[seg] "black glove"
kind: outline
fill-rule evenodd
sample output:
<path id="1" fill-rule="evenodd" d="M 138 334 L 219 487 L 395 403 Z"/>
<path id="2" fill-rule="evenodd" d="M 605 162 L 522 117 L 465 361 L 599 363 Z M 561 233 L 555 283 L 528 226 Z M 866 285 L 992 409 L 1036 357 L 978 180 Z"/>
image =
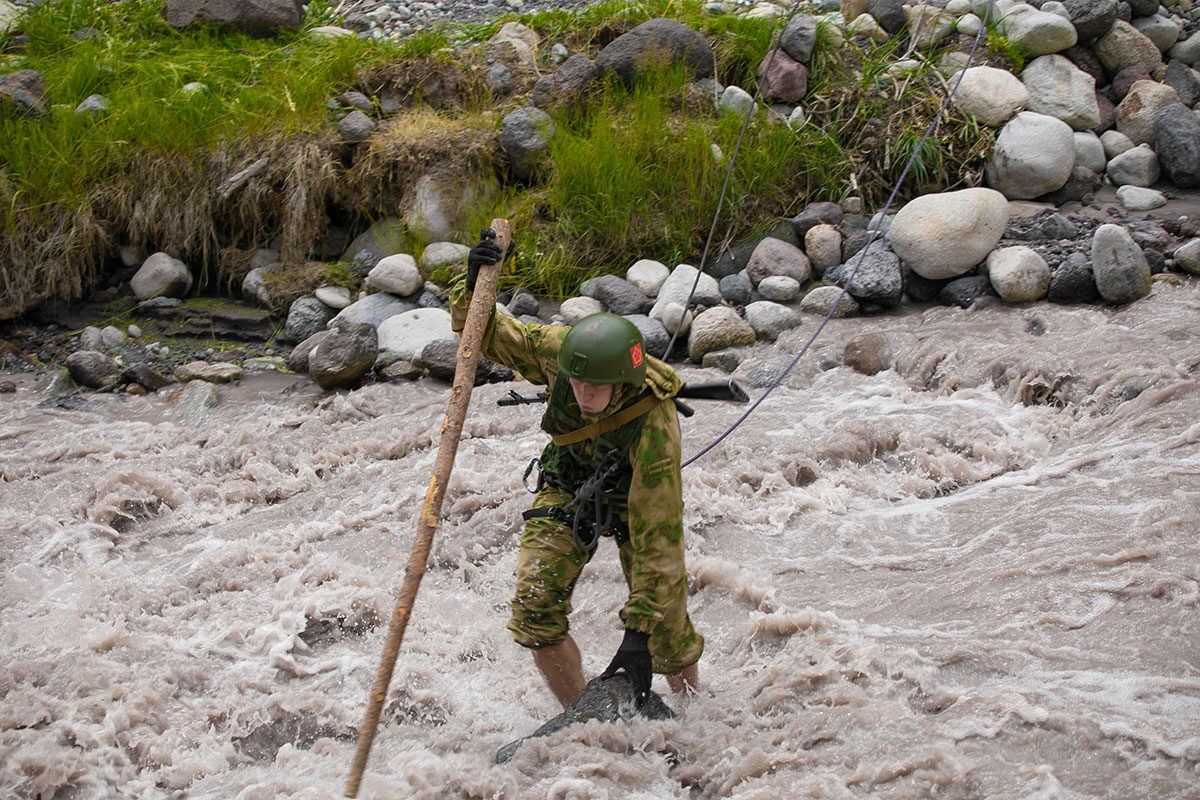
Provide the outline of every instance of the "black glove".
<path id="1" fill-rule="evenodd" d="M 619 669 L 623 669 L 633 685 L 636 703 L 640 708 L 648 698 L 652 680 L 652 661 L 648 646 L 648 635 L 631 629 L 626 629 L 623 640 L 616 654 L 605 671 L 600 677 L 604 679 L 613 677 Z"/>
<path id="2" fill-rule="evenodd" d="M 466 286 L 468 290 L 474 291 L 480 267 L 496 264 L 502 260 L 505 255 L 495 240 L 496 233 L 490 228 L 484 228 L 481 232 L 481 240 L 469 250 L 467 261 L 467 277 Z"/>

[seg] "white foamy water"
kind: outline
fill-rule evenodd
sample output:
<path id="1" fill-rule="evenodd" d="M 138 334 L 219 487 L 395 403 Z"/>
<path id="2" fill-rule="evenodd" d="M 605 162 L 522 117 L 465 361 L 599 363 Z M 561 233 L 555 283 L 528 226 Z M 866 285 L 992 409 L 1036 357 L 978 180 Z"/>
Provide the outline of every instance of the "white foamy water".
<path id="1" fill-rule="evenodd" d="M 1081 798 L 1200 798 L 1200 283 L 1156 284 L 1152 296 L 1126 308 L 937 308 L 884 318 L 835 321 L 801 365 L 737 432 L 684 472 L 692 619 L 707 639 L 698 696 L 666 699 L 681 715 L 675 722 L 588 723 L 524 745 L 509 765 L 493 765 L 495 751 L 559 711 L 530 660 L 504 630 L 526 493 L 519 476 L 543 445 L 538 407 L 497 408 L 511 384 L 476 389 L 431 561 L 398 662 L 361 798 Z M 224 401 L 199 427 L 189 427 L 169 397 L 88 396 L 83 408 L 40 407 L 32 376 L 12 376 L 22 390 L 0 401 L 0 798 L 340 798 L 434 457 L 449 388 L 427 381 L 324 395 L 296 376 L 259 377 L 221 390 Z M 572 626 L 590 676 L 604 668 L 619 642 L 624 586 L 612 542 L 605 542 L 577 589 Z M 857 333 L 885 333 L 898 367 L 871 377 L 827 364 Z M 743 407 L 694 401 L 699 413 L 683 423 L 687 458 L 739 417 Z M 813 332 L 815 319 L 775 344 L 751 348 L 740 376 L 788 359 Z M 717 373 L 685 367 L 690 381 L 717 379 Z"/>

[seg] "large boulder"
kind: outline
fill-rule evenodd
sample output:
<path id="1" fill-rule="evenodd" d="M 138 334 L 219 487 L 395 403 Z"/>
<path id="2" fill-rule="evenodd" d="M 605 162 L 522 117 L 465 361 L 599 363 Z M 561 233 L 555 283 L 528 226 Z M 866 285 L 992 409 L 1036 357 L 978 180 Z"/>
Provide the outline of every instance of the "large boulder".
<path id="1" fill-rule="evenodd" d="M 772 237 L 766 237 L 755 248 L 747 263 L 746 272 L 752 283 L 756 285 L 766 278 L 773 276 L 789 276 L 802 285 L 811 278 L 811 264 L 805 253 L 798 247 L 788 242 Z"/>
<path id="2" fill-rule="evenodd" d="M 793 301 L 800 293 L 800 283 L 793 278 L 785 275 L 768 276 L 760 281 L 757 288 L 761 297 L 765 300 L 783 303 Z"/>
<path id="3" fill-rule="evenodd" d="M 686 264 L 679 264 L 671 273 L 658 292 L 657 298 L 649 314 L 652 319 L 662 320 L 665 309 L 671 304 L 683 306 L 691 295 L 690 305 L 716 306 L 722 302 L 718 281 L 711 276 L 700 272 L 694 267 Z"/>
<path id="4" fill-rule="evenodd" d="M 404 221 L 394 216 L 377 220 L 365 231 L 356 236 L 345 249 L 342 255 L 342 260 L 353 264 L 358 272 L 366 274 L 382 259 L 391 254 L 402 252 L 406 234 Z"/>
<path id="5" fill-rule="evenodd" d="M 121 370 L 120 365 L 112 358 L 98 351 L 90 350 L 82 350 L 71 353 L 65 360 L 65 364 L 71 377 L 79 384 L 91 388 L 100 388 L 114 382 Z"/>
<path id="6" fill-rule="evenodd" d="M 987 277 L 982 275 L 968 275 L 951 280 L 942 287 L 938 294 L 938 300 L 945 305 L 954 305 L 964 308 L 969 308 L 978 300 L 991 294 L 991 285 Z"/>
<path id="7" fill-rule="evenodd" d="M 1051 302 L 1063 304 L 1082 303 L 1091 303 L 1097 301 L 1100 296 L 1090 264 L 1086 255 L 1077 252 L 1069 255 L 1053 272 L 1046 298 Z"/>
<path id="8" fill-rule="evenodd" d="M 533 179 L 538 173 L 549 139 L 554 135 L 554 126 L 549 116 L 540 109 L 530 106 L 512 112 L 505 116 L 502 122 L 501 137 L 502 147 L 508 157 L 511 170 L 518 179 L 526 181 Z"/>
<path id="9" fill-rule="evenodd" d="M 1033 60 L 1022 73 L 1021 80 L 1029 92 L 1028 110 L 1048 115 L 1062 120 L 1077 131 L 1092 130 L 1100 124 L 1100 112 L 1096 97 L 1096 87 L 1092 77 L 1076 67 L 1072 62 L 1060 55 L 1046 55 Z"/>
<path id="10" fill-rule="evenodd" d="M 8 0 L 0 0 L 0 32 L 5 31 L 11 27 L 16 20 L 20 17 L 24 10 Z"/>
<path id="11" fill-rule="evenodd" d="M 1016 246 L 994 250 L 987 258 L 987 274 L 992 287 L 1003 300 L 1010 303 L 1022 303 L 1036 301 L 1045 296 L 1051 280 L 1051 271 L 1043 258 L 1033 249 L 1023 246 Z"/>
<path id="12" fill-rule="evenodd" d="M 1163 172 L 1170 181 L 1180 188 L 1192 188 L 1200 186 L 1200 117 L 1185 105 L 1172 104 L 1159 111 L 1154 120 L 1155 149 Z"/>
<path id="13" fill-rule="evenodd" d="M 156 297 L 182 297 L 192 288 L 193 278 L 185 263 L 162 252 L 158 252 L 147 258 L 130 281 L 130 288 L 139 300 L 145 300 Z"/>
<path id="14" fill-rule="evenodd" d="M 389 318 L 398 314 L 418 308 L 414 302 L 407 301 L 385 292 L 379 292 L 364 297 L 338 312 L 328 324 L 329 328 L 344 326 L 348 323 L 359 323 L 368 324 L 376 328 Z"/>
<path id="15" fill-rule="evenodd" d="M 1127 21 L 1117 20 L 1107 34 L 1097 39 L 1093 46 L 1094 52 L 1109 75 L 1115 75 L 1124 69 L 1139 64 L 1149 71 L 1153 71 L 1162 60 L 1162 54 L 1153 42 Z"/>
<path id="16" fill-rule="evenodd" d="M 734 306 L 744 306 L 751 301 L 753 290 L 753 285 L 743 271 L 722 277 L 719 281 L 719 288 L 725 301 Z"/>
<path id="17" fill-rule="evenodd" d="M 494 183 L 474 170 L 458 171 L 444 171 L 439 169 L 418 178 L 413 186 L 405 219 L 408 228 L 430 241 L 453 240 L 467 233 L 468 213 L 469 209 L 487 206 L 495 191 Z"/>
<path id="18" fill-rule="evenodd" d="M 1150 293 L 1151 273 L 1145 255 L 1129 233 L 1121 226 L 1109 223 L 1099 226 L 1094 233 L 1091 251 L 1092 261 L 1096 284 L 1102 298 L 1111 303 L 1121 304 L 1134 301 Z"/>
<path id="19" fill-rule="evenodd" d="M 1070 20 L 1056 14 L 1039 10 L 1029 5 L 1019 4 L 1012 7 L 1000 20 L 998 26 L 1010 43 L 1017 47 L 1026 57 L 1035 57 L 1059 52 L 1075 45 L 1079 39 L 1076 30 Z"/>
<path id="20" fill-rule="evenodd" d="M 1192 239 L 1177 248 L 1174 254 L 1174 260 L 1176 265 L 1188 273 L 1195 275 L 1200 275 L 1200 239 Z"/>
<path id="21" fill-rule="evenodd" d="M 1140 17 L 1131 21 L 1135 28 L 1152 41 L 1161 52 L 1166 52 L 1177 43 L 1183 27 L 1178 23 L 1159 14 Z"/>
<path id="22" fill-rule="evenodd" d="M 843 349 L 843 364 L 862 374 L 874 375 L 892 367 L 894 362 L 889 341 L 886 335 L 880 332 L 870 332 L 856 336 L 847 342 Z"/>
<path id="23" fill-rule="evenodd" d="M 375 364 L 378 348 L 378 336 L 374 325 L 344 321 L 331 329 L 329 333 L 310 354 L 308 366 L 310 376 L 321 388 L 330 389 L 353 384 Z"/>
<path id="24" fill-rule="evenodd" d="M 370 117 L 360 110 L 356 109 L 349 113 L 339 121 L 338 128 L 342 141 L 349 144 L 353 144 L 366 141 L 378 126 Z"/>
<path id="25" fill-rule="evenodd" d="M 988 184 L 1010 199 L 1031 199 L 1061 188 L 1071 176 L 1075 158 L 1073 129 L 1060 119 L 1028 111 L 1020 113 L 1003 128 L 997 139 L 993 154 L 985 169 Z"/>
<path id="26" fill-rule="evenodd" d="M 936 46 L 949 36 L 954 33 L 957 21 L 954 15 L 942 10 L 931 4 L 922 3 L 914 6 L 907 6 L 905 10 L 908 20 L 908 25 L 912 33 L 910 46 L 914 45 L 921 50 Z"/>
<path id="27" fill-rule="evenodd" d="M 643 339 L 644 350 L 647 354 L 666 359 L 666 351 L 671 340 L 671 335 L 660 321 L 652 319 L 645 315 L 637 314 L 624 317 L 629 321 L 639 330 Z"/>
<path id="28" fill-rule="evenodd" d="M 470 250 L 470 246 L 452 241 L 434 242 L 427 245 L 422 252 L 418 262 L 420 268 L 428 272 L 444 267 L 465 266 L 466 260 Z"/>
<path id="29" fill-rule="evenodd" d="M 1091 41 L 1107 34 L 1118 19 L 1118 0 L 1062 0 L 1081 42 Z"/>
<path id="30" fill-rule="evenodd" d="M 804 250 L 809 259 L 812 269 L 818 274 L 842 262 L 842 234 L 836 226 L 827 224 L 819 224 L 809 229 L 804 237 Z"/>
<path id="31" fill-rule="evenodd" d="M 760 87 L 760 95 L 764 102 L 779 101 L 785 103 L 799 104 L 804 98 L 808 87 L 808 70 L 803 64 L 794 59 L 781 49 L 777 48 L 769 52 L 760 63 L 757 74 Z"/>
<path id="32" fill-rule="evenodd" d="M 791 228 L 798 241 L 804 241 L 809 230 L 817 225 L 824 224 L 835 226 L 840 226 L 844 219 L 844 211 L 838 204 L 826 201 L 819 201 L 807 204 L 801 212 L 790 221 Z"/>
<path id="33" fill-rule="evenodd" d="M 866 10 L 877 22 L 880 27 L 890 35 L 895 35 L 904 29 L 908 21 L 904 9 L 904 4 L 899 0 L 867 0 Z"/>
<path id="34" fill-rule="evenodd" d="M 603 73 L 615 73 L 625 84 L 632 84 L 643 70 L 653 65 L 683 64 L 693 79 L 711 77 L 714 67 L 714 52 L 702 34 L 675 20 L 663 18 L 655 18 L 643 23 L 609 43 L 596 58 L 595 66 Z"/>
<path id="35" fill-rule="evenodd" d="M 1200 101 L 1200 73 L 1176 59 L 1172 59 L 1168 64 L 1161 81 L 1175 90 L 1181 102 L 1186 106 L 1191 107 Z"/>
<path id="36" fill-rule="evenodd" d="M 1194 65 L 1200 62 L 1200 31 L 1197 31 L 1186 39 L 1176 43 L 1167 53 L 1170 58 L 1175 59 L 1189 65 Z"/>
<path id="37" fill-rule="evenodd" d="M 211 22 L 226 29 L 258 36 L 271 34 L 277 30 L 299 30 L 302 16 L 301 3 L 297 0 L 166 0 L 163 11 L 167 23 L 176 28 L 183 28 L 195 22 Z"/>
<path id="38" fill-rule="evenodd" d="M 391 316 L 377 327 L 378 350 L 392 358 L 396 358 L 415 363 L 427 345 L 431 342 L 444 339 L 457 342 L 459 336 L 452 330 L 450 313 L 443 309 L 421 308 Z"/>
<path id="39" fill-rule="evenodd" d="M 1117 186 L 1131 185 L 1141 187 L 1150 187 L 1159 179 L 1161 168 L 1158 156 L 1154 150 L 1147 145 L 1143 144 L 1123 152 L 1111 159 L 1107 166 L 1107 172 L 1110 182 Z"/>
<path id="40" fill-rule="evenodd" d="M 398 296 L 407 297 L 422 289 L 424 282 L 414 257 L 405 253 L 396 253 L 381 259 L 368 274 L 364 282 L 369 287 Z"/>
<path id="41" fill-rule="evenodd" d="M 727 306 L 715 306 L 704 311 L 696 317 L 692 324 L 688 342 L 688 356 L 694 363 L 700 363 L 705 353 L 737 346 L 753 344 L 756 339 L 754 329 L 733 309 Z"/>
<path id="42" fill-rule="evenodd" d="M 808 63 L 815 46 L 817 33 L 817 20 L 812 16 L 805 14 L 797 14 L 787 25 L 780 35 L 779 44 L 787 54 L 797 61 L 803 63 Z"/>
<path id="43" fill-rule="evenodd" d="M 294 301 L 289 308 L 285 325 L 284 337 L 286 341 L 296 343 L 304 341 L 320 331 L 324 330 L 337 311 L 314 296 L 305 296 Z"/>
<path id="44" fill-rule="evenodd" d="M 1148 211 L 1165 205 L 1168 201 L 1164 194 L 1154 189 L 1128 185 L 1119 187 L 1116 191 L 1116 197 L 1121 206 L 1130 211 Z"/>
<path id="45" fill-rule="evenodd" d="M 236 364 L 216 362 L 193 361 L 184 364 L 175 369 L 172 375 L 174 381 L 180 383 L 188 383 L 194 381 L 204 381 L 210 383 L 229 383 L 240 380 L 244 377 L 244 369 Z"/>
<path id="46" fill-rule="evenodd" d="M 800 303 L 800 312 L 821 316 L 831 315 L 837 318 L 852 317 L 859 313 L 860 308 L 856 300 L 837 286 L 826 285 L 816 287 L 809 291 L 802 299 Z"/>
<path id="47" fill-rule="evenodd" d="M 1074 135 L 1076 158 L 1075 167 L 1084 167 L 1095 173 L 1103 173 L 1108 161 L 1103 144 L 1098 136 L 1092 131 L 1076 131 Z"/>
<path id="48" fill-rule="evenodd" d="M 629 268 L 626 273 L 626 280 L 638 287 L 647 297 L 656 297 L 671 273 L 670 269 L 660 262 L 649 259 L 640 259 Z"/>
<path id="49" fill-rule="evenodd" d="M 751 303 L 745 307 L 745 320 L 751 326 L 759 340 L 774 340 L 783 332 L 799 326 L 803 319 L 799 312 L 787 306 L 769 301 L 763 300 Z"/>
<path id="50" fill-rule="evenodd" d="M 962 75 L 953 102 L 963 111 L 974 116 L 985 125 L 996 127 L 1004 124 L 1025 109 L 1030 97 L 1029 90 L 1016 76 L 1006 70 L 985 66 L 968 68 Z"/>
<path id="51" fill-rule="evenodd" d="M 552 74 L 542 76 L 535 85 L 531 93 L 532 103 L 542 109 L 556 107 L 573 109 L 582 107 L 593 89 L 600 72 L 593 62 L 583 54 L 575 54 L 566 59 Z"/>
<path id="52" fill-rule="evenodd" d="M 929 279 L 946 279 L 960 276 L 984 260 L 1002 238 L 1010 217 L 1009 204 L 1002 193 L 988 188 L 972 188 L 958 191 L 920 196 L 906 204 L 895 217 L 890 230 L 890 239 L 894 252 L 919 275 Z"/>
<path id="53" fill-rule="evenodd" d="M 841 265 L 826 272 L 824 277 L 834 283 L 846 287 L 848 292 L 864 307 L 892 307 L 898 305 L 903 297 L 903 273 L 899 258 L 893 251 L 879 247 L 873 247 L 864 254 L 857 254 Z"/>
<path id="54" fill-rule="evenodd" d="M 522 67 L 533 68 L 536 62 L 536 49 L 541 39 L 534 29 L 518 22 L 510 22 L 503 25 L 487 44 L 492 55 L 502 61 L 511 61 Z"/>
<path id="55" fill-rule="evenodd" d="M 1170 105 L 1180 103 L 1174 88 L 1147 79 L 1135 82 L 1129 92 L 1116 109 L 1116 125 L 1118 131 L 1125 134 L 1136 144 L 1149 144 L 1154 147 L 1154 120 L 1158 113 Z"/>
<path id="56" fill-rule="evenodd" d="M 604 275 L 589 281 L 586 294 L 600 301 L 612 313 L 623 316 L 648 312 L 652 305 L 651 300 L 638 286 L 627 280 L 615 275 Z"/>
<path id="57" fill-rule="evenodd" d="M 5 105 L 14 109 L 17 115 L 34 118 L 43 116 L 47 113 L 45 84 L 43 75 L 38 70 L 22 69 L 0 76 L 0 105 Z"/>

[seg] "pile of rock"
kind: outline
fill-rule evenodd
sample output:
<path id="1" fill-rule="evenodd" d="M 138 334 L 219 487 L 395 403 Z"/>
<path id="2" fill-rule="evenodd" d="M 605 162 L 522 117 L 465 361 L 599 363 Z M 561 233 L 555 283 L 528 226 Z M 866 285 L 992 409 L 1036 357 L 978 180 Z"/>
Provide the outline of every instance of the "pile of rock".
<path id="1" fill-rule="evenodd" d="M 1164 191 L 1151 188 L 1164 176 L 1181 188 L 1200 184 L 1200 118 L 1189 106 L 1200 100 L 1200 74 L 1191 67 L 1200 57 L 1200 33 L 1180 39 L 1197 21 L 1188 0 L 1173 3 L 1076 0 L 1041 2 L 951 0 L 942 4 L 903 4 L 897 0 L 842 1 L 839 12 L 794 18 L 759 69 L 766 100 L 784 105 L 786 119 L 795 120 L 807 86 L 807 66 L 819 23 L 832 23 L 846 34 L 879 38 L 908 34 L 927 46 L 956 31 L 972 33 L 989 18 L 1028 62 L 1020 76 L 988 66 L 962 67 L 955 55 L 947 59 L 949 76 L 962 79 L 954 99 L 961 109 L 1001 131 L 986 172 L 989 187 L 917 197 L 893 217 L 865 220 L 857 202 L 812 204 L 786 226 L 750 247 L 723 253 L 701 273 L 692 266 L 639 261 L 624 274 L 591 280 L 551 320 L 568 325 L 594 311 L 607 310 L 626 316 L 642 331 L 650 353 L 664 353 L 676 337 L 692 361 L 733 369 L 738 359 L 729 349 L 771 338 L 800 323 L 804 315 L 875 313 L 909 300 L 967 305 L 986 293 L 1015 304 L 1037 301 L 1127 303 L 1148 293 L 1152 274 L 1172 265 L 1195 273 L 1200 245 L 1193 220 L 1141 230 L 1044 214 L 1034 231 L 1063 245 L 1053 249 L 1003 241 L 1028 238 L 1030 228 L 1012 232 L 1013 200 L 1088 201 L 1103 181 L 1118 187 L 1118 200 L 1132 212 L 1166 203 Z M 633 81 L 644 50 L 651 47 L 695 68 L 692 75 L 718 108 L 742 111 L 751 97 L 740 87 L 719 87 L 710 78 L 711 52 L 701 36 L 672 20 L 653 20 L 616 39 L 592 61 L 580 54 L 565 57 L 556 72 L 541 77 L 531 93 L 532 105 L 505 117 L 502 143 L 520 180 L 536 180 L 540 155 L 555 132 L 542 108 L 579 102 L 605 72 Z M 380 343 L 377 353 L 393 375 L 437 370 L 418 350 L 431 344 L 412 333 L 422 328 L 437 341 L 450 340 L 449 320 L 416 300 L 366 298 L 324 323 L 333 329 L 352 321 L 404 329 L 407 348 Z M 530 53 L 539 43 L 530 29 L 508 25 L 494 43 Z M 309 339 L 291 359 L 295 367 L 314 355 Z M 780 6 L 760 6 L 743 13 L 774 14 Z M 408 293 L 418 291 L 419 272 L 411 270 Z M 366 370 L 368 346 L 358 358 L 359 370 Z M 523 309 L 501 309 L 520 317 Z"/>
<path id="2" fill-rule="evenodd" d="M 1026 200 L 1090 203 L 1100 186 L 1112 185 L 1127 212 L 1155 208 L 1173 189 L 1200 186 L 1200 72 L 1199 10 L 1188 0 L 1032 0 L 941 0 L 919 4 L 897 0 L 841 0 L 840 4 L 812 3 L 815 13 L 795 15 L 757 71 L 763 99 L 789 124 L 803 124 L 809 61 L 820 29 L 836 46 L 840 37 L 910 37 L 918 48 L 936 44 L 955 33 L 972 34 L 991 21 L 1025 66 L 1019 75 L 989 66 L 966 66 L 961 51 L 945 57 L 943 68 L 958 108 L 999 132 L 986 168 L 987 187 L 920 196 L 889 217 L 864 218 L 860 200 L 813 204 L 762 240 L 738 244 L 697 268 L 640 260 L 624 273 L 591 280 L 552 313 L 524 291 L 504 299 L 501 311 L 522 319 L 571 324 L 589 313 L 606 309 L 634 321 L 652 354 L 666 353 L 672 341 L 694 362 L 733 369 L 740 346 L 777 337 L 810 315 L 877 313 L 907 300 L 968 305 L 987 293 L 1016 304 L 1038 301 L 1128 303 L 1148 293 L 1152 274 L 1169 269 L 1200 273 L 1200 222 L 1194 217 L 1134 224 L 1099 224 L 1085 213 L 1070 218 L 1050 211 L 1028 220 Z M 451 373 L 455 343 L 441 288 L 425 282 L 432 270 L 464 262 L 467 246 L 440 240 L 416 257 L 386 246 L 412 219 L 384 220 L 346 246 L 339 259 L 361 267 L 367 292 L 354 299 L 346 290 L 328 286 L 291 304 L 284 337 L 295 345 L 287 364 L 327 386 L 347 385 L 372 374 L 387 379 Z M 554 129 L 545 110 L 585 101 L 596 81 L 608 73 L 632 83 L 651 53 L 668 55 L 692 72 L 695 102 L 742 114 L 754 106 L 747 88 L 718 85 L 712 75 L 713 54 L 703 36 L 674 20 L 659 19 L 639 25 L 608 44 L 594 59 L 553 44 L 557 69 L 535 80 L 537 51 L 549 45 L 520 23 L 507 23 L 487 46 L 495 57 L 487 78 L 498 95 L 514 91 L 525 79 L 530 103 L 503 118 L 500 143 L 515 179 L 536 182 Z M 155 255 L 133 279 L 138 297 L 160 297 L 187 292 L 186 267 Z M 766 17 L 785 14 L 784 3 L 765 2 L 752 7 L 713 3 L 710 10 Z M 272 267 L 266 250 L 242 290 L 269 305 L 262 280 Z M 922 66 L 916 60 L 895 63 L 895 75 Z M 423 224 L 429 231 L 440 212 L 434 202 Z M 362 116 L 381 105 L 367 97 Z"/>

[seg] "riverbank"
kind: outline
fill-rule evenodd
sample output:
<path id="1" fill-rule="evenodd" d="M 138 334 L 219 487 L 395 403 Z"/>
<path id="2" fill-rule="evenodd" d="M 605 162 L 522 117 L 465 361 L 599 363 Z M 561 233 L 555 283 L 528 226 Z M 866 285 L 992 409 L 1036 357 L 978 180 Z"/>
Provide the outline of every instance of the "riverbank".
<path id="1" fill-rule="evenodd" d="M 252 372 L 280 370 L 287 374 L 287 359 L 294 345 L 280 338 L 285 317 L 268 313 L 253 301 L 217 297 L 195 304 L 195 316 L 187 318 L 187 328 L 193 335 L 175 335 L 185 314 L 139 312 L 126 280 L 95 296 L 92 302 L 50 307 L 24 319 L 0 324 L 0 375 L 30 374 L 40 376 L 48 387 L 51 376 L 64 372 L 67 356 L 84 348 L 83 331 L 113 327 L 128 338 L 119 344 L 104 349 L 125 368 L 142 366 L 159 376 L 165 386 L 177 368 L 196 361 L 243 366 Z M 1161 186 L 1171 196 L 1166 205 L 1149 212 L 1127 212 L 1117 201 L 1113 187 L 1100 187 L 1087 205 L 1075 200 L 1058 207 L 1031 203 L 1013 203 L 1014 215 L 1002 244 L 1028 246 L 1056 264 L 1074 252 L 1086 252 L 1086 239 L 1038 238 L 1037 221 L 1054 212 L 1086 231 L 1099 224 L 1117 222 L 1135 231 L 1141 228 L 1167 252 L 1153 270 L 1167 272 L 1162 280 L 1195 281 L 1187 273 L 1170 273 L 1167 261 L 1171 246 L 1165 229 L 1200 228 L 1200 193 Z M 542 297 L 535 315 L 546 321 L 558 319 L 559 302 Z M 132 379 L 112 382 L 105 391 L 123 391 L 142 386 Z M 877 323 L 878 316 L 860 317 L 864 332 Z M 419 377 L 420 369 L 405 372 L 402 383 Z M 362 377 L 364 382 L 388 379 L 373 372 Z M 53 391 L 64 391 L 71 383 L 55 383 Z M 685 354 L 677 350 L 671 359 L 678 364 Z M 23 390 L 35 384 L 22 381 L 14 385 Z M 128 336 L 131 324 L 139 336 Z M 784 304 L 797 311 L 799 303 Z M 819 318 L 806 314 L 813 325 Z M 296 379 L 308 380 L 302 373 Z"/>

